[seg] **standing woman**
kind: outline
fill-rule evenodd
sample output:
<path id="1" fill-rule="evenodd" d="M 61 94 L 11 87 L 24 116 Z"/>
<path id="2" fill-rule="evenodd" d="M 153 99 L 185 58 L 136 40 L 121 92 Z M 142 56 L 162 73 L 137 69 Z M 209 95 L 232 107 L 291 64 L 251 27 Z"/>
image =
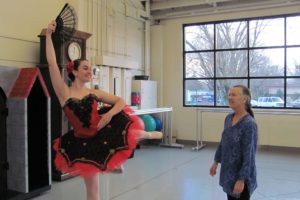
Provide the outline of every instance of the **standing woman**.
<path id="1" fill-rule="evenodd" d="M 224 192 L 227 193 L 228 200 L 233 200 L 237 199 L 242 200 L 249 200 L 251 195 L 257 186 L 255 157 L 256 153 L 258 136 L 257 127 L 251 107 L 251 95 L 249 89 L 242 85 L 237 85 L 229 90 L 228 99 L 229 105 L 233 112 L 227 115 L 225 119 L 224 129 L 222 135 L 222 137 L 215 154 L 214 161 L 210 169 L 210 176 L 215 176 L 219 162 L 221 164 L 220 177 L 219 183 L 222 187 Z"/>
<path id="2" fill-rule="evenodd" d="M 138 139 L 158 139 L 162 138 L 162 133 L 154 131 L 152 132 L 145 132 L 137 116 L 127 115 L 132 112 L 129 108 L 125 108 L 125 104 L 123 99 L 100 90 L 87 88 L 85 84 L 90 81 L 92 76 L 90 63 L 86 60 L 75 60 L 69 63 L 67 67 L 68 76 L 72 82 L 71 87 L 67 86 L 60 74 L 56 59 L 55 52 L 51 36 L 57 26 L 54 20 L 48 26 L 46 33 L 46 55 L 49 66 L 50 77 L 53 87 L 61 106 L 73 129 L 54 141 L 54 148 L 56 152 L 55 163 L 57 169 L 63 172 L 67 172 L 74 175 L 81 175 L 84 180 L 87 192 L 87 200 L 100 200 L 99 178 L 99 174 L 112 171 L 121 166 L 130 156 L 135 148 Z M 111 108 L 104 107 L 98 108 L 102 103 L 111 105 Z"/>

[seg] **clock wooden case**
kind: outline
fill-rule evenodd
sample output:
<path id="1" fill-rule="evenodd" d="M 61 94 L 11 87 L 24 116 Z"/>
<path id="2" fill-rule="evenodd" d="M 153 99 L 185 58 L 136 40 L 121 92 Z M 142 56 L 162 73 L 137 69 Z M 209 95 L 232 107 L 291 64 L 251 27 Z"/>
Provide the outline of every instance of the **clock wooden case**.
<path id="1" fill-rule="evenodd" d="M 91 35 L 92 34 L 76 30 L 74 34 L 71 38 L 70 41 L 64 42 L 63 42 L 58 38 L 57 37 L 53 37 L 53 42 L 55 50 L 57 61 L 59 68 L 63 68 L 70 60 L 72 58 L 70 58 L 72 51 L 80 50 L 80 56 L 77 58 L 86 59 L 86 41 Z M 45 45 L 46 31 L 46 29 L 43 29 L 38 37 L 40 37 L 40 65 L 47 65 Z"/>
<path id="2" fill-rule="evenodd" d="M 53 140 L 57 138 L 65 133 L 70 130 L 70 126 L 63 112 L 57 97 L 52 86 L 49 73 L 47 60 L 46 59 L 46 51 L 45 47 L 46 39 L 46 29 L 43 29 L 38 37 L 40 38 L 40 62 L 38 65 L 45 81 L 51 97 L 51 139 Z M 59 38 L 53 37 L 53 43 L 55 50 L 56 55 L 57 63 L 62 75 L 67 83 L 68 81 L 66 74 L 65 66 L 69 63 L 71 59 L 79 58 L 86 59 L 86 41 L 92 34 L 80 31 L 75 31 L 74 35 L 71 37 L 70 41 L 62 42 Z M 56 170 L 55 166 L 52 162 L 52 179 L 57 181 L 61 181 L 71 177 L 67 174 L 63 174 Z M 52 151 L 52 161 L 54 161 L 54 151 Z"/>

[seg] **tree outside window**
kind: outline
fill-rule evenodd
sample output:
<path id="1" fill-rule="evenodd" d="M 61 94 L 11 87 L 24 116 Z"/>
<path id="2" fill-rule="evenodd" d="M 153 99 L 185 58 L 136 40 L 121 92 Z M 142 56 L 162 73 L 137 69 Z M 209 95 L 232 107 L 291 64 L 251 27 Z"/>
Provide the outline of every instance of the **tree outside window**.
<path id="1" fill-rule="evenodd" d="M 300 20 L 300 16 L 288 16 L 272 17 L 256 19 L 245 19 L 232 21 L 194 24 L 187 24 L 183 26 L 184 40 L 184 61 L 183 65 L 184 75 L 184 106 L 215 106 L 217 107 L 228 106 L 227 95 L 229 88 L 238 84 L 246 85 L 250 88 L 252 95 L 252 106 L 257 107 L 295 108 L 300 107 L 300 55 L 300 41 L 299 37 L 300 30 L 299 26 Z M 272 101 L 272 103 L 266 103 L 263 101 Z"/>

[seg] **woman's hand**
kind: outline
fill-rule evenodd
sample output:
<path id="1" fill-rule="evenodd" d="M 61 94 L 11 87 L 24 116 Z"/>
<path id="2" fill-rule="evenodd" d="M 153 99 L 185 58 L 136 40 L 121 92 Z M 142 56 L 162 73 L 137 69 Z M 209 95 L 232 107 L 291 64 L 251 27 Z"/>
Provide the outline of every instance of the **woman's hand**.
<path id="1" fill-rule="evenodd" d="M 214 162 L 210 168 L 210 175 L 213 176 L 215 175 L 217 170 L 218 164 L 218 163 L 214 161 Z"/>
<path id="2" fill-rule="evenodd" d="M 112 119 L 112 115 L 108 112 L 100 116 L 100 121 L 98 122 L 97 129 L 99 130 L 106 126 L 111 120 Z"/>
<path id="3" fill-rule="evenodd" d="M 234 186 L 233 193 L 235 194 L 239 194 L 243 192 L 245 184 L 244 185 L 244 180 L 237 180 Z"/>
<path id="4" fill-rule="evenodd" d="M 53 19 L 49 24 L 47 28 L 47 30 L 46 34 L 49 35 L 50 35 L 54 32 L 55 32 L 56 27 L 56 23 Z"/>

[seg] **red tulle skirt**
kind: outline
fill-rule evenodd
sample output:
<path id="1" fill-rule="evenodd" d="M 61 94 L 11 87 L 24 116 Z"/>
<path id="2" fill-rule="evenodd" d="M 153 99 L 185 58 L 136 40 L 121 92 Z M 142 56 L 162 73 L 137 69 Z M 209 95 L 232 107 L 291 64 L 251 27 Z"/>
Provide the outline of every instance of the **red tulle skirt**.
<path id="1" fill-rule="evenodd" d="M 105 173 L 110 172 L 118 168 L 131 156 L 133 152 L 136 147 L 137 143 L 141 136 L 140 131 L 144 130 L 144 126 L 143 122 L 139 117 L 135 115 L 129 115 L 134 113 L 133 112 L 130 107 L 126 107 L 123 111 L 127 114 L 131 122 L 127 129 L 127 134 L 126 141 L 124 146 L 116 149 L 115 153 L 107 158 L 104 164 L 100 166 L 96 164 L 95 160 L 84 160 L 79 158 L 71 161 L 62 151 L 61 146 L 62 136 L 54 140 L 53 147 L 55 151 L 55 158 L 54 162 L 57 169 L 63 173 L 68 173 L 72 176 L 80 175 L 85 177 L 94 175 L 98 173 Z M 97 133 L 101 135 L 101 130 Z M 96 148 L 101 148 L 101 142 L 99 147 Z M 99 156 L 102 156 L 101 153 L 99 153 Z M 74 136 L 74 137 L 76 141 L 76 136 Z M 122 135 L 119 136 L 122 137 Z"/>

